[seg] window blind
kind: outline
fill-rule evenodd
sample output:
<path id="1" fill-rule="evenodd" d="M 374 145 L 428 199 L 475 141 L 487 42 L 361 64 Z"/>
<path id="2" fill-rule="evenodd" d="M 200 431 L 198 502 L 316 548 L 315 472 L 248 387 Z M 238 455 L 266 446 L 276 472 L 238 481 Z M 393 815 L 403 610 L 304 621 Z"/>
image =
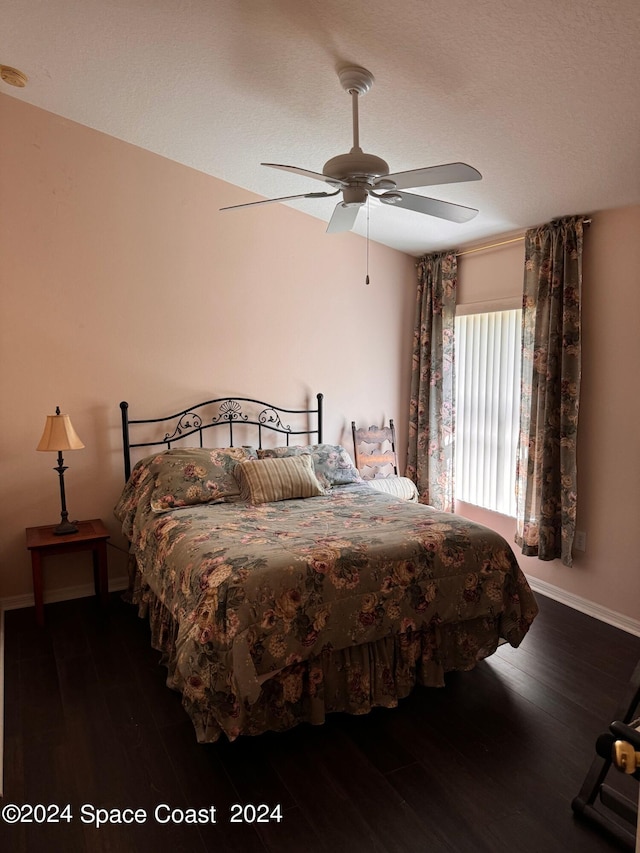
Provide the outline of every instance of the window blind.
<path id="1" fill-rule="evenodd" d="M 521 309 L 456 316 L 455 335 L 456 394 L 456 425 L 455 488 L 457 499 L 515 517 L 515 478 L 520 399 L 520 359 Z"/>

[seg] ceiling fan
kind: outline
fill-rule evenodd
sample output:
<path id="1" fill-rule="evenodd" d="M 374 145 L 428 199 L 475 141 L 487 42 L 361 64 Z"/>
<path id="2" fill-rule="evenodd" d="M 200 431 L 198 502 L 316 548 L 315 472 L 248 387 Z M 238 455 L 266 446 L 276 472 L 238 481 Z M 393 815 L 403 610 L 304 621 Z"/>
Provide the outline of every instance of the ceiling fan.
<path id="1" fill-rule="evenodd" d="M 326 162 L 321 173 L 297 167 L 264 162 L 262 165 L 319 180 L 333 188 L 334 192 L 310 192 L 225 207 L 220 210 L 228 210 L 305 198 L 324 198 L 342 194 L 342 201 L 337 203 L 327 228 L 327 233 L 350 231 L 356 220 L 359 208 L 371 197 L 382 203 L 459 223 L 467 222 L 477 215 L 477 209 L 401 191 L 406 189 L 478 180 L 483 177 L 474 167 L 458 162 L 394 173 L 390 173 L 388 164 L 380 157 L 363 152 L 359 144 L 358 97 L 367 93 L 374 82 L 373 74 L 359 66 L 349 66 L 340 70 L 338 74 L 342 87 L 352 98 L 353 132 L 353 146 L 349 152 L 332 158 Z"/>

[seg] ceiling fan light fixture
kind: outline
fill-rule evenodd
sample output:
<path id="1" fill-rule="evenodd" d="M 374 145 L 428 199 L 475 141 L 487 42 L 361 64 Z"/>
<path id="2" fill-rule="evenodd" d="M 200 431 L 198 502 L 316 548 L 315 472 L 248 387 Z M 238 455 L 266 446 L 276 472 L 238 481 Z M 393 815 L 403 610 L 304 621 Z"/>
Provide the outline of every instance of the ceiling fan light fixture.
<path id="1" fill-rule="evenodd" d="M 362 187 L 356 186 L 354 187 L 348 187 L 343 190 L 343 202 L 344 206 L 361 206 L 367 201 L 367 190 Z"/>

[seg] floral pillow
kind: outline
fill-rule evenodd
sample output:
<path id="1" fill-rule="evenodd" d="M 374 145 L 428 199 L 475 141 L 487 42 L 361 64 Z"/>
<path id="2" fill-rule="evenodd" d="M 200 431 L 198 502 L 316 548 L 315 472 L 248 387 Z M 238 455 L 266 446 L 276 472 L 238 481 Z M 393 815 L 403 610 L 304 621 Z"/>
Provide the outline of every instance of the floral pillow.
<path id="1" fill-rule="evenodd" d="M 215 503 L 228 502 L 241 499 L 237 481 L 233 475 L 233 469 L 237 463 L 249 459 L 257 459 L 256 450 L 252 447 L 232 447 L 221 449 L 193 448 L 171 449 L 156 456 L 149 466 L 155 478 L 154 488 L 151 497 L 151 509 L 155 512 L 162 512 L 173 508 L 205 503 Z"/>
<path id="2" fill-rule="evenodd" d="M 279 458 L 307 454 L 311 454 L 316 476 L 323 488 L 329 488 L 333 486 L 364 482 L 347 451 L 341 445 L 318 444 L 306 446 L 292 446 L 257 450 L 258 458 Z"/>

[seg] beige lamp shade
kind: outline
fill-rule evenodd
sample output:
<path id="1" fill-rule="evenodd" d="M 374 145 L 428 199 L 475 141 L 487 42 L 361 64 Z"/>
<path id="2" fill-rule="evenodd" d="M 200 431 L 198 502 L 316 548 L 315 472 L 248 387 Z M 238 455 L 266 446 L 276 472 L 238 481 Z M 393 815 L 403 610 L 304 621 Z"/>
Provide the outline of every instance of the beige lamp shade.
<path id="1" fill-rule="evenodd" d="M 41 451 L 60 451 L 82 449 L 84 445 L 77 434 L 71 422 L 69 415 L 61 414 L 58 407 L 56 415 L 47 416 L 43 433 L 36 450 Z"/>

